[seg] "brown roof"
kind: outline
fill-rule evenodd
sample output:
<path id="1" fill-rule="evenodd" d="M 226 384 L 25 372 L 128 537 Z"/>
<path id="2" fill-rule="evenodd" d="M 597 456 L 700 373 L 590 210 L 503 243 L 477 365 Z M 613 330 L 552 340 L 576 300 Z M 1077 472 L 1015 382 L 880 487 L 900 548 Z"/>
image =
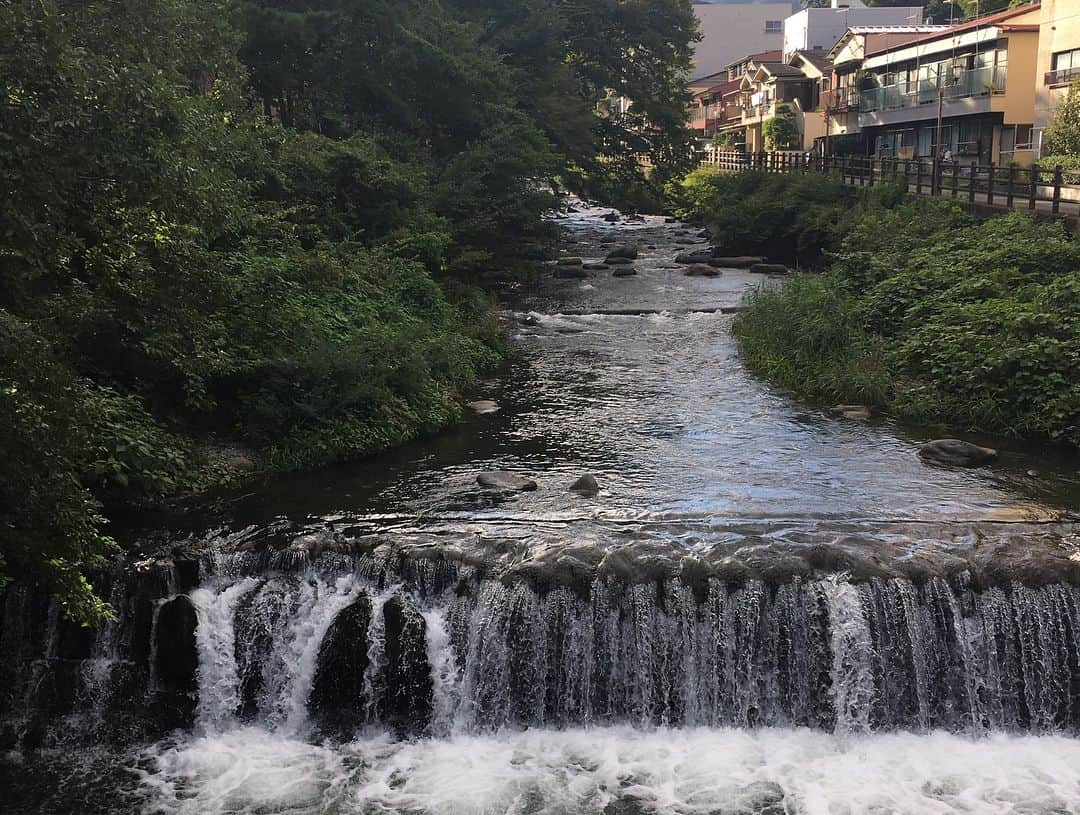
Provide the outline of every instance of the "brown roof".
<path id="1" fill-rule="evenodd" d="M 729 67 L 743 63 L 751 60 L 758 63 L 765 62 L 778 62 L 782 60 L 783 55 L 781 50 L 774 50 L 747 55 L 729 64 Z"/>
<path id="2" fill-rule="evenodd" d="M 928 42 L 948 37 L 952 37 L 960 33 L 990 26 L 995 26 L 1014 17 L 1040 9 L 1041 4 L 1036 2 L 1029 5 L 1012 8 L 982 16 L 954 26 L 950 26 L 944 32 L 937 32 L 923 36 L 917 36 L 898 45 L 894 45 L 872 52 L 867 52 L 865 56 L 883 53 L 902 47 L 906 47 L 917 43 Z M 1020 26 L 1011 26 L 1015 29 Z"/>

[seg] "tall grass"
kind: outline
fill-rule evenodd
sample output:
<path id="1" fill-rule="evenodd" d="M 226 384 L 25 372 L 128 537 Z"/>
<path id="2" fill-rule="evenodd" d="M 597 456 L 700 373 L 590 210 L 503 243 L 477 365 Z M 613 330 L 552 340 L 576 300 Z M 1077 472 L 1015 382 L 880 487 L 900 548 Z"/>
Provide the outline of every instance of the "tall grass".
<path id="1" fill-rule="evenodd" d="M 748 308 L 735 317 L 733 328 L 741 353 L 750 370 L 813 401 L 827 403 L 842 402 L 884 406 L 890 401 L 890 380 L 880 339 L 865 332 L 859 323 L 854 299 L 846 295 L 827 277 L 801 273 L 782 284 L 764 284 L 752 292 L 745 300 Z"/>

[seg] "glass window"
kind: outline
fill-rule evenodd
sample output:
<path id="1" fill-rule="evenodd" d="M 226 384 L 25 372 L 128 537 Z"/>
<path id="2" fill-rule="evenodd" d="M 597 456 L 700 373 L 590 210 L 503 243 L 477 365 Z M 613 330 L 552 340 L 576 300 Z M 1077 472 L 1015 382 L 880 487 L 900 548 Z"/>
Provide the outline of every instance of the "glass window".
<path id="1" fill-rule="evenodd" d="M 1016 125 L 1015 144 L 1015 149 L 1020 150 L 1031 150 L 1033 139 L 1033 124 L 1020 124 Z"/>
<path id="2" fill-rule="evenodd" d="M 1055 53 L 1052 57 L 1052 70 L 1067 70 L 1073 68 L 1080 68 L 1080 49 L 1073 49 L 1073 50 Z"/>
<path id="3" fill-rule="evenodd" d="M 781 33 L 782 29 L 782 21 L 778 20 L 767 20 L 765 23 L 765 33 Z"/>

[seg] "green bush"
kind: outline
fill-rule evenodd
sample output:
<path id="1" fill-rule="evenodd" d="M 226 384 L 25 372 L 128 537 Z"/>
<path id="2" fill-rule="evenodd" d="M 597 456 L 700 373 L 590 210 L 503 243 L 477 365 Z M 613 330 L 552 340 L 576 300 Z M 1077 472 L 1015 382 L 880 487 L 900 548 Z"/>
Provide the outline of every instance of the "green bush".
<path id="1" fill-rule="evenodd" d="M 764 254 L 781 261 L 818 265 L 828 249 L 837 243 L 860 207 L 882 207 L 897 197 L 895 187 L 884 185 L 866 191 L 860 200 L 837 178 L 812 174 L 773 174 L 755 170 L 731 173 L 702 169 L 689 174 L 679 183 L 668 187 L 679 217 L 706 223 L 711 230 L 714 243 L 730 254 Z"/>
<path id="2" fill-rule="evenodd" d="M 818 276 L 798 276 L 783 285 L 757 291 L 747 299 L 748 309 L 735 320 L 735 334 L 750 368 L 810 399 L 823 402 L 862 402 L 910 420 L 1020 436 L 1042 436 L 1080 446 L 1080 321 L 1080 244 L 1058 223 L 1040 223 L 1025 214 L 1013 213 L 978 223 L 946 201 L 922 199 L 862 213 L 834 250 L 831 270 Z"/>

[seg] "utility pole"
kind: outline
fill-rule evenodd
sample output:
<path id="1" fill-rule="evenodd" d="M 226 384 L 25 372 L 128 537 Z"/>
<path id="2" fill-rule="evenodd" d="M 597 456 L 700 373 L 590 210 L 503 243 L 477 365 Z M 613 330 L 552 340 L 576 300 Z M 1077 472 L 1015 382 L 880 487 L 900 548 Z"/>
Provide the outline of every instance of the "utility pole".
<path id="1" fill-rule="evenodd" d="M 942 156 L 942 133 L 943 103 L 945 86 L 941 74 L 941 70 L 939 65 L 938 72 L 938 101 L 936 125 L 935 144 L 933 168 L 932 188 L 933 192 L 937 193 L 940 179 Z"/>

